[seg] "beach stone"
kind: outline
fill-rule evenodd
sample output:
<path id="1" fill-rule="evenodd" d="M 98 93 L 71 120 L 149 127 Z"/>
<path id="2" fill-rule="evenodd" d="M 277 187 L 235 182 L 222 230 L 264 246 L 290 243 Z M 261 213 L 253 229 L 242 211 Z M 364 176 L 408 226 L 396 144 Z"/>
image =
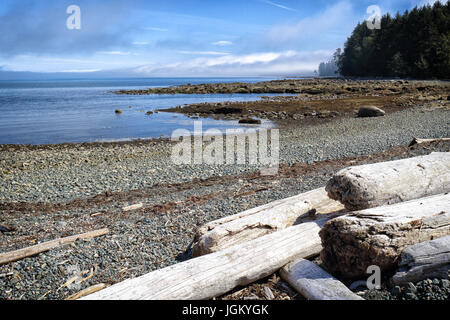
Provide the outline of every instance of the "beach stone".
<path id="1" fill-rule="evenodd" d="M 12 231 L 8 228 L 4 226 L 0 225 L 0 232 L 7 233 L 5 232 L 9 232 Z"/>
<path id="2" fill-rule="evenodd" d="M 366 106 L 360 108 L 357 114 L 357 117 L 376 117 L 383 116 L 385 115 L 385 111 L 377 107 L 373 106 Z"/>
<path id="3" fill-rule="evenodd" d="M 247 118 L 249 119 L 243 119 L 239 120 L 239 124 L 261 124 L 261 120 L 257 119 L 253 119 Z"/>
<path id="4" fill-rule="evenodd" d="M 400 287 L 401 286 L 394 286 L 391 291 L 391 294 L 395 296 L 396 296 L 400 295 L 402 291 Z"/>

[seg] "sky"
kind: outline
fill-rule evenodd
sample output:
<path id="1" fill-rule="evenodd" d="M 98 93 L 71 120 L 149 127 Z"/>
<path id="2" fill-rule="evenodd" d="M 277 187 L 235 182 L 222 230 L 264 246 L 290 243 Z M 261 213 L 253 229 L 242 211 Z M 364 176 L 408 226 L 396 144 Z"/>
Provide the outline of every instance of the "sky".
<path id="1" fill-rule="evenodd" d="M 329 60 L 336 48 L 341 48 L 357 23 L 366 20 L 370 15 L 366 9 L 373 4 L 379 6 L 382 14 L 400 12 L 435 1 L 431 0 L 230 0 L 39 0 L 0 0 L 0 72 L 20 71 L 53 73 L 58 72 L 87 75 L 105 73 L 135 77 L 216 76 L 250 76 L 305 75 L 312 74 L 320 62 Z M 71 4 L 80 8 L 80 29 L 69 29 L 66 24 L 74 11 L 66 11 Z"/>

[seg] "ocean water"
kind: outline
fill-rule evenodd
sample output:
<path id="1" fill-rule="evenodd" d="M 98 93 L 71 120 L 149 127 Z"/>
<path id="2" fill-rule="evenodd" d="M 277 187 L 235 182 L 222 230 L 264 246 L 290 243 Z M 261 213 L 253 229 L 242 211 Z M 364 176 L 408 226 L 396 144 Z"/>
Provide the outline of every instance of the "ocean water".
<path id="1" fill-rule="evenodd" d="M 50 144 L 70 142 L 82 142 L 115 141 L 150 138 L 164 136 L 170 136 L 175 129 L 185 129 L 193 131 L 194 120 L 183 115 L 162 112 L 148 116 L 144 112 L 180 105 L 203 102 L 243 101 L 258 100 L 261 95 L 257 94 L 157 95 L 134 96 L 130 95 L 116 95 L 110 91 L 125 89 L 137 89 L 188 84 L 227 82 L 255 82 L 269 80 L 274 78 L 149 78 L 141 79 L 64 80 L 38 81 L 0 81 L 0 144 Z M 214 127 L 220 130 L 241 127 L 236 121 L 225 121 L 202 118 L 203 131 Z M 119 115 L 114 114 L 116 109 L 120 109 L 124 112 Z M 265 121 L 263 125 L 270 127 L 272 123 Z"/>

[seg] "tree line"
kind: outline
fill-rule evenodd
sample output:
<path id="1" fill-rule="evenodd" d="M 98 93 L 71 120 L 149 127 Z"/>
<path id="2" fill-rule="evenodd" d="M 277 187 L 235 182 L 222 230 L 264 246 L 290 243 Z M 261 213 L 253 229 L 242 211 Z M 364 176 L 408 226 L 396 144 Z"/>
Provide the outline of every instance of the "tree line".
<path id="1" fill-rule="evenodd" d="M 407 11 L 402 16 L 399 12 L 393 18 L 388 14 L 381 17 L 381 29 L 369 29 L 366 22 L 358 24 L 346 42 L 343 51 L 338 49 L 334 55 L 332 62 L 336 64 L 340 74 L 344 76 L 371 77 L 401 77 L 424 78 L 437 78 L 446 79 L 450 78 L 450 0 L 443 4 L 438 1 L 432 6 L 428 5 Z"/>

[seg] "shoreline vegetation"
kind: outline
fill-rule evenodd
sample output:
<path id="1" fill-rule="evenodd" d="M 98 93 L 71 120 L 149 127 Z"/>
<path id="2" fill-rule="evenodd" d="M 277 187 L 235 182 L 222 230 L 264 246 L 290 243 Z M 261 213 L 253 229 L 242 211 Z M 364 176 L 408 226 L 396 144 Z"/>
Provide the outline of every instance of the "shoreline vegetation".
<path id="1" fill-rule="evenodd" d="M 437 0 L 433 5 L 427 5 L 407 11 L 402 14 L 398 13 L 393 18 L 389 13 L 381 17 L 379 28 L 369 28 L 366 22 L 359 23 L 345 43 L 344 50 L 336 49 L 333 59 L 338 67 L 338 72 L 344 76 L 371 77 L 404 77 L 449 79 L 450 73 L 450 1 L 446 1 L 446 5 Z"/>

